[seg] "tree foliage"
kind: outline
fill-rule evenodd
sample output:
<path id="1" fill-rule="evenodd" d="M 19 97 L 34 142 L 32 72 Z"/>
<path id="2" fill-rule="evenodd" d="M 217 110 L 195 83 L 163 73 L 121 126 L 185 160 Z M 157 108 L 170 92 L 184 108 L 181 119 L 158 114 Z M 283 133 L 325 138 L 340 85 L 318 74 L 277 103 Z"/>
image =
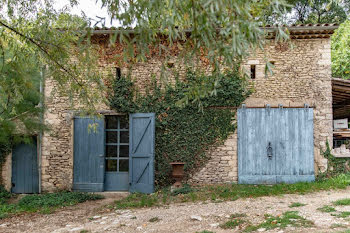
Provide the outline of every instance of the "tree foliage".
<path id="1" fill-rule="evenodd" d="M 71 101 L 72 104 L 76 102 L 84 104 L 86 110 L 93 110 L 96 103 L 100 101 L 102 96 L 100 92 L 103 87 L 102 80 L 98 72 L 95 51 L 89 40 L 89 33 L 86 29 L 89 25 L 85 19 L 67 14 L 65 10 L 58 11 L 52 8 L 53 1 L 49 0 L 42 1 L 38 0 L 0 0 L 0 150 L 5 151 L 9 149 L 13 143 L 19 140 L 29 141 L 30 135 L 36 134 L 44 128 L 40 118 L 43 109 L 40 103 L 39 83 L 42 82 L 40 73 L 45 69 L 46 76 L 54 81 L 58 86 L 52 91 L 78 101 Z M 90 88 L 92 86 L 97 88 Z"/>
<path id="2" fill-rule="evenodd" d="M 290 10 L 291 14 L 289 21 L 295 23 L 310 23 L 314 24 L 319 23 L 340 23 L 344 22 L 347 18 L 347 16 L 350 12 L 350 1 L 346 0 L 337 0 L 339 1 L 333 0 L 288 0 L 288 2 L 291 6 Z"/>
<path id="3" fill-rule="evenodd" d="M 350 79 L 350 22 L 348 19 L 347 21 L 342 24 L 341 24 L 332 37 L 332 72 L 334 77 L 339 77 L 347 79 Z"/>
<path id="4" fill-rule="evenodd" d="M 5 139 L 0 142 L 5 143 L 11 141 L 15 134 L 13 118 L 24 122 L 28 120 L 38 119 L 40 113 L 37 109 L 39 98 L 38 90 L 39 74 L 42 68 L 46 67 L 46 75 L 56 82 L 58 87 L 53 91 L 69 97 L 72 109 L 74 102 L 88 110 L 93 111 L 96 104 L 104 99 L 100 91 L 104 88 L 98 67 L 97 56 L 90 40 L 91 32 L 91 23 L 88 19 L 68 15 L 66 9 L 58 10 L 54 9 L 54 0 L 0 0 L 0 60 L 2 60 L 0 98 L 0 138 Z M 159 53 L 165 56 L 164 62 L 175 57 L 170 51 L 171 46 L 177 46 L 179 53 L 175 55 L 182 63 L 193 69 L 200 60 L 206 62 L 213 72 L 219 72 L 222 66 L 232 68 L 250 53 L 253 48 L 263 48 L 265 32 L 260 28 L 262 12 L 268 10 L 277 15 L 282 14 L 285 8 L 284 0 L 261 1 L 257 0 L 203 0 L 199 1 L 187 0 L 157 0 L 151 1 L 101 0 L 102 5 L 108 9 L 113 20 L 117 20 L 121 27 L 112 38 L 112 44 L 117 40 L 125 46 L 123 57 L 128 63 L 145 61 L 151 47 L 157 49 Z M 217 81 L 215 85 L 203 85 L 204 88 L 196 88 L 189 90 L 186 96 L 187 101 L 193 99 L 198 102 L 201 97 L 216 94 Z M 31 135 L 34 128 L 40 129 L 37 121 L 30 124 L 24 124 L 26 133 Z M 281 28 L 276 35 L 278 39 L 288 37 Z M 77 4 L 77 0 L 70 0 L 71 7 Z M 163 76 L 168 76 L 164 71 Z"/>

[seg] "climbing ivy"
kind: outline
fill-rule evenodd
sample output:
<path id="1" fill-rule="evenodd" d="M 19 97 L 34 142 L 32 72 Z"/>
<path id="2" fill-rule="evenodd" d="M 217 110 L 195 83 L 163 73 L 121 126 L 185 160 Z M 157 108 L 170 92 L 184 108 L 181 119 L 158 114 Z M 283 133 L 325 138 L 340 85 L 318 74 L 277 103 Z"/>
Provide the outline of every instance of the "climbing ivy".
<path id="1" fill-rule="evenodd" d="M 327 169 L 325 172 L 321 173 L 318 175 L 318 179 L 320 179 L 338 176 L 338 175 L 348 173 L 350 172 L 350 158 L 338 158 L 333 156 L 331 152 L 331 149 L 329 145 L 329 143 L 327 140 L 326 145 L 326 150 L 322 152 L 323 156 L 328 160 L 328 164 Z"/>
<path id="2" fill-rule="evenodd" d="M 185 172 L 187 176 L 199 168 L 207 161 L 208 157 L 205 152 L 212 146 L 223 142 L 236 129 L 233 123 L 234 117 L 234 109 L 242 103 L 250 93 L 244 78 L 240 76 L 238 69 L 219 75 L 215 78 L 190 72 L 187 73 L 185 80 L 181 81 L 176 77 L 174 85 L 162 85 L 154 79 L 146 90 L 146 94 L 141 94 L 137 91 L 134 82 L 128 77 L 122 77 L 115 81 L 110 99 L 111 107 L 119 112 L 129 113 L 142 112 L 154 112 L 156 116 L 155 177 L 156 186 L 161 187 L 171 184 L 170 174 L 171 170 L 170 162 L 185 162 Z M 181 102 L 189 91 L 200 91 L 201 88 L 207 88 L 208 85 L 215 85 L 217 91 L 211 95 L 203 95 L 200 102 L 194 102 L 188 98 L 186 103 Z M 207 80 L 218 80 L 215 84 Z"/>

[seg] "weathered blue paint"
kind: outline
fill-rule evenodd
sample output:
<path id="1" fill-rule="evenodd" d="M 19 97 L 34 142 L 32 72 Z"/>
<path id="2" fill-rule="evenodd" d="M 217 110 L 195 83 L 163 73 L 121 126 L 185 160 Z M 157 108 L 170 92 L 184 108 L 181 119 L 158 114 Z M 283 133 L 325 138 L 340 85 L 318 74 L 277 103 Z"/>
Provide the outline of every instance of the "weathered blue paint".
<path id="1" fill-rule="evenodd" d="M 17 145 L 13 148 L 12 155 L 12 187 L 11 191 L 14 193 L 38 193 L 39 189 L 38 169 L 37 160 L 37 149 L 36 140 L 31 144 L 21 144 Z"/>
<path id="2" fill-rule="evenodd" d="M 247 108 L 238 109 L 238 182 L 244 184 L 263 184 L 286 183 L 293 183 L 301 181 L 312 181 L 316 178 L 314 176 L 313 127 L 313 108 L 277 108 L 272 109 L 268 108 L 261 109 Z M 271 147 L 269 151 L 269 142 Z"/>
<path id="3" fill-rule="evenodd" d="M 132 192 L 150 193 L 154 192 L 154 158 L 155 136 L 155 113 L 137 113 L 135 114 L 130 114 L 129 121 L 130 132 L 129 147 L 129 176 L 130 187 L 129 191 Z"/>
<path id="4" fill-rule="evenodd" d="M 85 117 L 76 117 L 74 121 L 74 143 L 73 186 L 73 190 L 77 191 L 96 192 L 101 192 L 104 188 L 104 120 L 102 119 Z M 96 126 L 95 130 L 92 126 Z"/>
<path id="5" fill-rule="evenodd" d="M 129 158 L 120 155 L 121 151 L 121 146 L 127 146 L 130 144 L 125 141 L 121 142 L 121 134 L 128 133 L 128 129 L 122 129 L 121 127 L 120 118 L 114 117 L 118 120 L 118 124 L 113 128 L 106 128 L 106 132 L 106 134 L 109 132 L 115 132 L 117 135 L 117 141 L 114 143 L 107 142 L 107 135 L 106 136 L 106 141 L 105 145 L 110 147 L 113 146 L 116 150 L 117 153 L 110 155 L 107 154 L 107 147 L 106 148 L 105 158 L 106 160 L 106 168 L 108 161 L 113 160 L 117 165 L 113 171 L 105 171 L 105 175 L 104 188 L 105 191 L 129 191 L 129 171 L 121 171 L 120 166 L 121 163 L 124 162 L 129 165 Z M 105 121 L 109 121 L 108 120 L 107 116 Z M 108 123 L 106 122 L 106 127 L 107 127 Z"/>
<path id="6" fill-rule="evenodd" d="M 104 191 L 128 191 L 129 189 L 129 173 L 127 172 L 106 172 L 105 175 Z"/>

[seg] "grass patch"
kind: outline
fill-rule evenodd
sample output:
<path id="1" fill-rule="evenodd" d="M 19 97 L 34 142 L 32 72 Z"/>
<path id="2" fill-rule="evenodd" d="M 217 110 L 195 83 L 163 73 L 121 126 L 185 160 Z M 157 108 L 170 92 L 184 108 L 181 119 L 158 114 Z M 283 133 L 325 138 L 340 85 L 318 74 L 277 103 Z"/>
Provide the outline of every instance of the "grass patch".
<path id="1" fill-rule="evenodd" d="M 121 200 L 115 201 L 115 207 L 118 209 L 138 208 L 145 207 L 151 207 L 159 204 L 159 199 L 158 201 L 157 195 L 153 194 L 149 195 L 138 193 L 134 193 Z"/>
<path id="2" fill-rule="evenodd" d="M 237 227 L 237 226 L 241 226 L 242 224 L 246 223 L 246 221 L 240 218 L 246 217 L 247 215 L 243 213 L 235 213 L 230 215 L 230 220 L 220 225 L 219 224 L 220 228 L 227 229 L 233 229 Z"/>
<path id="3" fill-rule="evenodd" d="M 342 212 L 338 213 L 340 214 L 333 215 L 340 218 L 346 218 L 350 216 L 350 212 L 346 211 Z"/>
<path id="4" fill-rule="evenodd" d="M 253 198 L 265 196 L 273 196 L 287 194 L 304 194 L 323 190 L 344 189 L 350 185 L 350 175 L 339 175 L 339 176 L 332 178 L 320 180 L 309 183 L 303 182 L 292 184 L 263 185 L 251 185 L 233 184 L 211 185 L 196 187 L 195 189 L 187 185 L 180 189 L 170 192 L 169 188 L 161 190 L 153 194 L 148 195 L 146 194 L 132 194 L 121 200 L 116 201 L 112 208 L 119 209 L 124 209 L 148 207 L 163 205 L 173 203 L 205 201 L 219 202 L 224 201 L 233 201 L 242 198 Z"/>
<path id="5" fill-rule="evenodd" d="M 289 226 L 294 227 L 310 227 L 314 224 L 312 222 L 306 219 L 299 215 L 297 211 L 287 211 L 281 216 L 277 216 L 265 215 L 265 222 L 255 226 L 249 226 L 243 231 L 248 232 L 255 231 L 259 229 L 263 228 L 267 230 L 278 228 L 283 229 Z"/>
<path id="6" fill-rule="evenodd" d="M 235 214 L 231 214 L 230 217 L 231 218 L 242 218 L 248 216 L 244 213 L 233 213 Z"/>
<path id="7" fill-rule="evenodd" d="M 331 206 L 326 205 L 324 206 L 319 208 L 316 210 L 327 213 L 333 212 L 336 212 L 336 209 L 335 208 Z"/>
<path id="8" fill-rule="evenodd" d="M 175 196 L 181 194 L 186 194 L 191 193 L 195 191 L 190 185 L 186 184 L 184 184 L 183 187 L 176 189 L 172 192 L 171 191 L 171 195 Z"/>
<path id="9" fill-rule="evenodd" d="M 12 197 L 12 194 L 6 190 L 3 186 L 0 185 L 0 205 L 6 203 L 8 199 Z"/>
<path id="10" fill-rule="evenodd" d="M 290 208 L 299 207 L 301 207 L 307 205 L 299 202 L 294 202 L 289 205 Z"/>
<path id="11" fill-rule="evenodd" d="M 332 229 L 339 228 L 346 228 L 347 226 L 343 224 L 337 224 L 339 223 L 335 224 L 333 224 L 329 227 Z"/>
<path id="12" fill-rule="evenodd" d="M 159 222 L 161 219 L 158 217 L 154 217 L 150 219 L 149 218 L 149 222 Z"/>
<path id="13" fill-rule="evenodd" d="M 220 225 L 220 228 L 227 229 L 232 229 L 236 228 L 236 227 L 241 225 L 245 223 L 247 221 L 240 219 L 234 219 L 230 220 L 226 222 L 225 223 Z"/>
<path id="14" fill-rule="evenodd" d="M 27 212 L 40 212 L 46 214 L 52 213 L 56 209 L 60 207 L 76 205 L 76 204 L 90 200 L 95 200 L 102 199 L 103 196 L 95 194 L 84 193 L 74 192 L 57 192 L 59 193 L 36 194 L 24 196 L 18 203 L 14 204 L 8 204 L 7 200 L 1 203 L 0 204 L 0 218 L 7 217 L 11 215 L 16 214 Z"/>
<path id="15" fill-rule="evenodd" d="M 341 199 L 334 202 L 333 203 L 334 205 L 339 206 L 350 205 L 350 198 L 345 198 L 347 199 Z"/>

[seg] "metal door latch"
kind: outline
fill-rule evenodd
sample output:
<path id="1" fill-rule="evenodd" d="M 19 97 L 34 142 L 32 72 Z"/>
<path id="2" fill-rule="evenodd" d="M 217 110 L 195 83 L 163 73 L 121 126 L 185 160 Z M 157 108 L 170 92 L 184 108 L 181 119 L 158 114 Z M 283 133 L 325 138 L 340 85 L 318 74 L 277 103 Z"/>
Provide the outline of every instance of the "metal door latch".
<path id="1" fill-rule="evenodd" d="M 269 159 L 272 159 L 273 153 L 272 149 L 271 142 L 269 142 L 267 148 L 267 155 Z"/>

